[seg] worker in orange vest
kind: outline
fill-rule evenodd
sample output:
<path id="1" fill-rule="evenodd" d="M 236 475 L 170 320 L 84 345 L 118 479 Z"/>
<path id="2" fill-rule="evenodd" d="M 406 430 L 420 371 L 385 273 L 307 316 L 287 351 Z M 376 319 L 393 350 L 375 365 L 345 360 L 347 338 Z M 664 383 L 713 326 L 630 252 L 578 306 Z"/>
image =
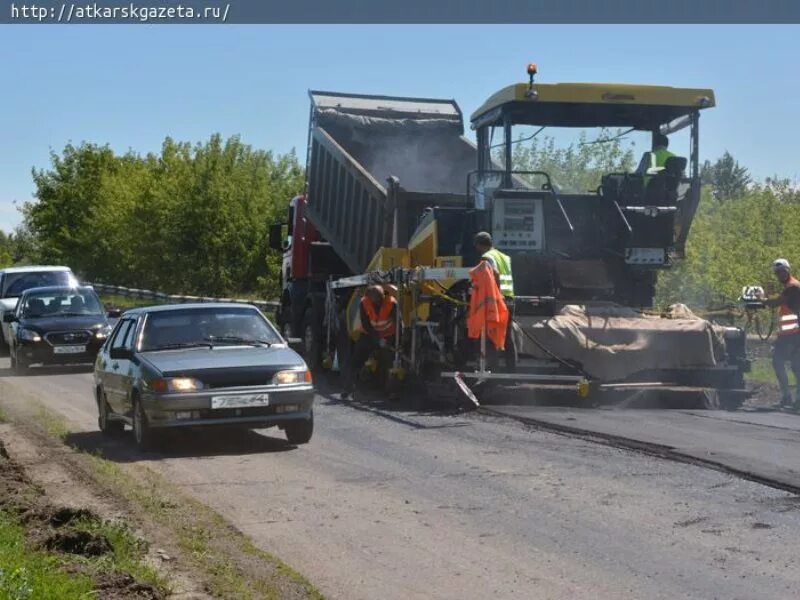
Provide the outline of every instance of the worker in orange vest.
<path id="1" fill-rule="evenodd" d="M 358 373 L 375 350 L 393 346 L 392 340 L 396 331 L 397 301 L 391 294 L 386 294 L 380 285 L 373 285 L 368 288 L 360 303 L 360 336 L 357 340 L 344 375 L 342 399 L 346 399 L 353 393 Z"/>
<path id="2" fill-rule="evenodd" d="M 507 372 L 514 372 L 516 368 L 517 354 L 513 328 L 514 291 L 513 277 L 511 265 L 511 258 L 493 247 L 493 237 L 487 232 L 483 231 L 476 234 L 473 241 L 474 247 L 478 253 L 481 261 L 486 262 L 492 267 L 499 290 L 502 295 L 508 310 L 507 326 L 503 348 Z M 490 365 L 493 370 L 497 368 L 497 350 L 490 347 L 489 352 Z"/>
<path id="3" fill-rule="evenodd" d="M 790 406 L 793 402 L 786 367 L 788 361 L 795 378 L 797 387 L 796 406 L 800 404 L 800 282 L 791 275 L 791 268 L 789 263 L 786 259 L 780 258 L 773 262 L 773 270 L 778 280 L 783 286 L 783 290 L 780 295 L 774 298 L 764 300 L 765 305 L 769 306 L 778 307 L 778 323 L 776 340 L 774 344 L 772 362 L 782 394 L 781 405 Z"/>

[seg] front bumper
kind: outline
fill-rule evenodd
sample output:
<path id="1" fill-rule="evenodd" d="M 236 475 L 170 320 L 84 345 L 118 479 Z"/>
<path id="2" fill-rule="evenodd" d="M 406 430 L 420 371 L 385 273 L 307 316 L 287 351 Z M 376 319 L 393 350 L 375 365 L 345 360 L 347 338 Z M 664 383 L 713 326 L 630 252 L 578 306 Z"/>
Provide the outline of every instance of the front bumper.
<path id="1" fill-rule="evenodd" d="M 16 354 L 18 358 L 29 364 L 43 364 L 47 365 L 58 364 L 72 364 L 93 363 L 95 360 L 104 340 L 92 341 L 86 346 L 84 351 L 79 353 L 60 354 L 55 352 L 55 347 L 44 341 L 36 342 L 21 340 L 16 340 Z"/>
<path id="2" fill-rule="evenodd" d="M 213 389 L 190 393 L 178 393 L 160 394 L 144 392 L 141 397 L 143 407 L 147 416 L 149 425 L 154 428 L 167 428 L 221 426 L 232 426 L 252 428 L 266 428 L 290 421 L 310 419 L 314 400 L 314 389 L 312 385 L 304 384 L 288 386 L 268 386 Z M 226 397 L 268 394 L 269 401 L 267 405 L 251 407 L 212 408 L 212 397 Z"/>

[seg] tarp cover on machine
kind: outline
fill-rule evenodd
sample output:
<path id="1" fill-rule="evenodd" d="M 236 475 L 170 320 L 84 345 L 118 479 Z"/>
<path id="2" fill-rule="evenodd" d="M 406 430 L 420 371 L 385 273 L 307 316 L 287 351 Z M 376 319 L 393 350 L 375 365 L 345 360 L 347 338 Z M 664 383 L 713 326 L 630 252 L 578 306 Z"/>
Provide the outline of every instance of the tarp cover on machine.
<path id="1" fill-rule="evenodd" d="M 694 315 L 683 305 L 672 306 L 668 318 L 644 315 L 630 308 L 607 304 L 595 305 L 567 305 L 555 317 L 516 317 L 517 324 L 526 330 L 541 344 L 560 358 L 580 363 L 589 375 L 602 381 L 621 381 L 639 372 L 655 369 L 677 369 L 716 366 L 724 351 L 722 340 L 724 330 Z M 525 336 L 520 336 L 522 353 L 542 359 L 549 357 Z"/>

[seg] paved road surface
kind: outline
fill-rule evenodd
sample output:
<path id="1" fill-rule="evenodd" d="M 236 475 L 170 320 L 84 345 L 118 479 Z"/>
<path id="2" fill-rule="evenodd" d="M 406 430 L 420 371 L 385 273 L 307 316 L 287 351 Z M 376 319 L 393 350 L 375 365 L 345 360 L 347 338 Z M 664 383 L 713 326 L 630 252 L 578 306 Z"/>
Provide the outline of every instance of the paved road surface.
<path id="1" fill-rule="evenodd" d="M 371 599 L 666 598 L 796 598 L 800 583 L 797 541 L 800 536 L 800 500 L 793 495 L 707 469 L 532 430 L 514 421 L 477 415 L 443 416 L 381 411 L 344 405 L 323 396 L 318 399 L 315 436 L 310 445 L 292 450 L 273 432 L 226 436 L 211 432 L 176 438 L 162 454 L 138 455 L 126 440 L 106 442 L 94 431 L 95 415 L 88 372 L 55 369 L 21 378 L 10 375 L 5 358 L 0 364 L 0 403 L 40 401 L 67 416 L 75 433 L 71 440 L 87 448 L 101 447 L 110 459 L 146 463 L 222 513 L 266 550 L 272 551 L 309 576 L 330 599 Z"/>
<path id="2" fill-rule="evenodd" d="M 705 411 L 615 409 L 581 409 L 556 407 L 518 406 L 486 406 L 489 410 L 506 415 L 543 423 L 667 446 L 687 456 L 714 462 L 735 470 L 789 486 L 783 489 L 800 489 L 800 416 L 777 411 Z"/>

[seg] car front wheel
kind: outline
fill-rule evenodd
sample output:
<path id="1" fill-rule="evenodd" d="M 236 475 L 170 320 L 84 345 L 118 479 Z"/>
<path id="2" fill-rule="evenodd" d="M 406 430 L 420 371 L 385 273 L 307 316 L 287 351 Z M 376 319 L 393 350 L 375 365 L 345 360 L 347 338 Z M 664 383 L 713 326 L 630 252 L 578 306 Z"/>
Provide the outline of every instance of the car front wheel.
<path id="1" fill-rule="evenodd" d="M 288 442 L 293 445 L 300 445 L 308 443 L 312 437 L 314 424 L 312 411 L 310 418 L 306 419 L 292 421 L 286 424 L 285 428 L 285 432 Z"/>
<path id="2" fill-rule="evenodd" d="M 124 423 L 120 421 L 109 419 L 109 407 L 104 392 L 98 391 L 97 395 L 98 413 L 98 427 L 103 434 L 110 436 L 115 436 L 121 434 L 124 429 Z"/>
<path id="3" fill-rule="evenodd" d="M 134 440 L 138 449 L 144 451 L 153 449 L 156 443 L 156 434 L 150 427 L 148 423 L 146 414 L 139 398 L 134 398 L 132 426 Z"/>

